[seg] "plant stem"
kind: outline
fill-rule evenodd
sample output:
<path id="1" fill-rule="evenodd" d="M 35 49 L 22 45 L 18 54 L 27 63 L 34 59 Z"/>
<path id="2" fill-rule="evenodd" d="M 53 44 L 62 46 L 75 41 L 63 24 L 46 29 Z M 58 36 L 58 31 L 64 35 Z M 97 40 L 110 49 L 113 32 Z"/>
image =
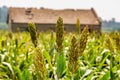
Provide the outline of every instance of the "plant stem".
<path id="1" fill-rule="evenodd" d="M 74 80 L 74 74 L 72 74 L 71 80 Z"/>
<path id="2" fill-rule="evenodd" d="M 111 61 L 110 66 L 110 74 L 111 80 L 115 80 L 114 74 L 112 70 L 113 66 L 113 55 L 111 53 L 110 58 L 110 63 Z"/>

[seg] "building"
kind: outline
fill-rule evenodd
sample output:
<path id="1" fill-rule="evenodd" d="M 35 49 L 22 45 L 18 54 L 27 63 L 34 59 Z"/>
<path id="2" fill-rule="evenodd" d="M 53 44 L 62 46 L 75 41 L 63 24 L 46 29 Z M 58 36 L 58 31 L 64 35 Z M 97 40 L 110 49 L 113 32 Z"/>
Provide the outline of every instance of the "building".
<path id="1" fill-rule="evenodd" d="M 78 17 L 80 19 L 81 29 L 82 31 L 83 29 L 87 24 L 89 28 L 90 33 L 91 32 L 95 31 L 97 32 L 101 32 L 101 21 L 99 17 L 97 15 L 94 9 L 93 8 L 89 9 L 78 9 L 76 10 L 72 9 L 56 10 L 44 8 L 36 9 L 38 8 L 16 8 L 10 7 L 9 10 L 8 20 L 9 30 L 15 32 L 16 32 L 18 28 L 22 31 L 27 30 L 27 26 L 29 21 L 33 21 L 36 25 L 38 31 L 44 31 L 53 30 L 55 31 L 56 22 L 58 18 L 58 17 L 62 17 L 64 22 L 65 31 L 70 32 L 75 31 L 76 29 L 76 21 Z"/>

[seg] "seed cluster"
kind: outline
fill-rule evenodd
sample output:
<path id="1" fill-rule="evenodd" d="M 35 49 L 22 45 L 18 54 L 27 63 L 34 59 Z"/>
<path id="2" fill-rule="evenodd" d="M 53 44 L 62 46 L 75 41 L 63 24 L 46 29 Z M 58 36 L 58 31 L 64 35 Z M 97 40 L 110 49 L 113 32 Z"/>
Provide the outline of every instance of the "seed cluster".
<path id="1" fill-rule="evenodd" d="M 70 47 L 69 52 L 69 57 L 68 66 L 69 70 L 73 73 L 76 73 L 78 69 L 78 63 L 79 51 L 78 52 L 79 49 L 77 40 L 74 35 L 72 38 Z"/>
<path id="2" fill-rule="evenodd" d="M 107 48 L 112 52 L 110 53 L 114 53 L 114 45 L 112 39 L 112 37 L 111 39 L 109 35 L 106 35 L 106 39 L 105 44 Z"/>
<path id="3" fill-rule="evenodd" d="M 120 50 L 120 36 L 119 32 L 115 32 L 113 36 L 113 40 L 115 40 L 117 50 Z"/>
<path id="4" fill-rule="evenodd" d="M 79 35 L 80 32 L 80 22 L 79 18 L 77 18 L 76 25 L 76 30 Z"/>
<path id="5" fill-rule="evenodd" d="M 63 47 L 62 42 L 63 44 L 64 35 L 64 31 L 63 20 L 60 16 L 57 21 L 56 28 L 56 41 L 57 47 L 56 45 L 58 53 L 60 51 L 62 51 Z"/>
<path id="6" fill-rule="evenodd" d="M 86 26 L 82 32 L 80 36 L 80 42 L 79 49 L 80 47 L 79 51 L 79 55 L 82 55 L 83 51 L 85 50 L 88 38 L 89 34 L 88 27 Z"/>
<path id="7" fill-rule="evenodd" d="M 33 43 L 36 48 L 37 46 L 37 42 L 38 44 L 37 39 L 37 34 L 35 24 L 33 22 L 29 22 L 31 23 L 28 23 L 28 27 L 30 34 L 32 42 Z"/>
<path id="8" fill-rule="evenodd" d="M 35 69 L 37 73 L 38 80 L 45 80 L 45 79 L 47 72 L 45 64 L 46 64 L 42 53 L 41 54 L 41 50 L 38 48 L 37 47 L 36 52 L 34 59 L 34 63 Z"/>
<path id="9" fill-rule="evenodd" d="M 34 64 L 37 75 L 37 79 L 40 80 L 46 80 L 47 71 L 46 66 L 45 60 L 43 55 L 40 49 L 40 48 L 37 47 L 38 43 L 37 38 L 37 34 L 35 24 L 32 22 L 31 21 L 28 25 L 28 29 L 29 29 L 32 42 L 34 45 L 36 50 L 35 53 L 34 60 Z"/>

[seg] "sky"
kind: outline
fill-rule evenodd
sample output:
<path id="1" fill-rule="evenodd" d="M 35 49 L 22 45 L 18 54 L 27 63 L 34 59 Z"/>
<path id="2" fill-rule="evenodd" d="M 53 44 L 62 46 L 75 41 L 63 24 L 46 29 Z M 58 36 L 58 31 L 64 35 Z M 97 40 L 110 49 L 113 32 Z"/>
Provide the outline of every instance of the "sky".
<path id="1" fill-rule="evenodd" d="M 120 0 L 0 0 L 0 6 L 7 5 L 5 6 L 12 7 L 35 7 L 39 8 L 41 7 L 55 9 L 64 9 L 68 8 L 73 9 L 89 9 L 94 8 L 99 17 L 101 17 L 102 20 L 110 20 L 111 18 L 115 18 L 117 22 L 119 21 L 120 23 Z"/>

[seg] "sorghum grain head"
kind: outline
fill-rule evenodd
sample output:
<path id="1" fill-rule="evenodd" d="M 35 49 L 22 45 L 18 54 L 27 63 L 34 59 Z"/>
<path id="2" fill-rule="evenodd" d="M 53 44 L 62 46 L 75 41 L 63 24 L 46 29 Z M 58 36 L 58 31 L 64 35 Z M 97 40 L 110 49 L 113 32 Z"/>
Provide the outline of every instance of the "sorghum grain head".
<path id="1" fill-rule="evenodd" d="M 76 25 L 76 31 L 78 35 L 80 32 L 80 22 L 79 18 L 77 18 Z"/>
<path id="2" fill-rule="evenodd" d="M 115 32 L 113 36 L 113 40 L 115 41 L 116 45 L 116 49 L 119 50 L 120 50 L 120 36 L 119 32 Z"/>
<path id="3" fill-rule="evenodd" d="M 38 44 L 37 39 L 37 34 L 35 24 L 33 22 L 29 22 L 28 25 L 28 27 L 30 34 L 32 42 L 33 43 L 36 48 L 37 46 L 37 42 Z"/>
<path id="4" fill-rule="evenodd" d="M 62 45 L 64 37 L 64 31 L 63 20 L 60 16 L 57 21 L 56 28 L 56 41 L 57 47 L 56 45 L 57 49 L 58 52 L 62 50 L 63 49 L 63 45 Z"/>
<path id="5" fill-rule="evenodd" d="M 110 50 L 111 53 L 114 53 L 114 46 L 112 38 L 111 39 L 109 35 L 106 35 L 106 38 L 105 43 L 106 47 Z"/>
<path id="6" fill-rule="evenodd" d="M 38 80 L 45 80 L 47 74 L 47 70 L 45 64 L 46 66 L 44 57 L 40 49 L 38 48 L 36 48 L 36 53 L 34 57 L 34 61 L 35 71 L 36 71 Z"/>
<path id="7" fill-rule="evenodd" d="M 78 52 L 79 48 L 78 45 L 79 45 L 76 38 L 74 37 L 76 36 L 73 36 L 71 42 L 71 43 L 69 51 L 69 56 L 68 54 L 69 59 L 68 64 L 68 69 L 71 71 L 69 72 L 76 73 L 78 69 L 78 62 L 79 54 L 79 50 Z"/>
<path id="8" fill-rule="evenodd" d="M 79 49 L 79 55 L 82 55 L 83 51 L 85 50 L 88 38 L 89 34 L 88 27 L 87 25 L 82 32 L 80 36 L 80 40 Z"/>

